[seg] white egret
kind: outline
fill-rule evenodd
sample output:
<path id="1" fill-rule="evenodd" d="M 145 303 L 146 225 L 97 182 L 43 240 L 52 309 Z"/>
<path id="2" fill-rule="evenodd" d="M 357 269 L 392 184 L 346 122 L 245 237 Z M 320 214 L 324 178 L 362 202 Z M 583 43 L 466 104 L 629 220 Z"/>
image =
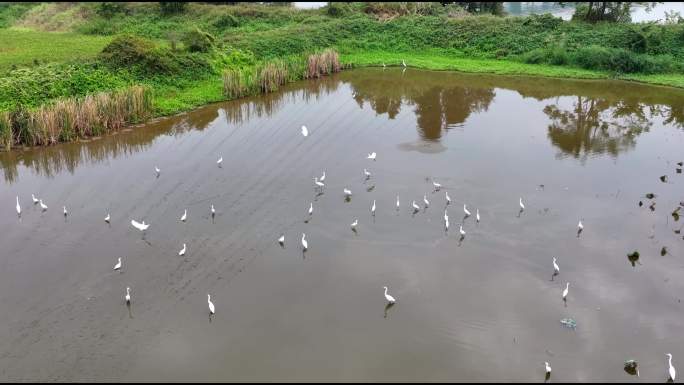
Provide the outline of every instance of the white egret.
<path id="1" fill-rule="evenodd" d="M 130 292 L 130 287 L 127 287 L 126 290 L 126 294 L 125 299 L 128 304 L 130 304 L 131 299 Z"/>
<path id="2" fill-rule="evenodd" d="M 522 201 L 522 199 L 520 196 L 519 203 L 521 211 L 522 211 L 526 208 L 525 207 Z"/>
<path id="3" fill-rule="evenodd" d="M 421 208 L 416 204 L 415 200 L 414 199 L 412 202 L 412 206 L 416 212 L 417 211 Z"/>
<path id="4" fill-rule="evenodd" d="M 554 271 L 554 275 L 558 275 L 559 273 L 559 267 L 556 261 L 556 257 L 553 257 L 553 263 Z"/>
<path id="5" fill-rule="evenodd" d="M 184 212 L 185 213 L 181 216 L 180 221 L 185 222 L 187 218 L 187 209 L 185 209 Z"/>
<path id="6" fill-rule="evenodd" d="M 396 203 L 396 209 L 399 210 L 400 204 L 399 196 L 397 194 Z"/>
<path id="7" fill-rule="evenodd" d="M 429 207 L 429 201 L 427 199 L 426 195 L 424 195 L 424 199 L 422 200 L 424 200 L 425 208 Z"/>
<path id="8" fill-rule="evenodd" d="M 65 217 L 68 215 L 68 212 L 65 206 L 63 206 L 63 213 Z"/>
<path id="9" fill-rule="evenodd" d="M 104 217 L 105 222 L 110 223 L 110 216 L 109 212 L 105 218 Z"/>
<path id="10" fill-rule="evenodd" d="M 145 224 L 145 222 L 143 219 L 142 223 L 140 223 L 134 220 L 131 220 L 131 224 L 136 228 L 141 231 L 145 231 L 149 226 L 149 224 Z"/>
<path id="11" fill-rule="evenodd" d="M 448 216 L 445 220 L 445 230 L 447 230 L 448 232 L 449 227 L 449 223 Z"/>
<path id="12" fill-rule="evenodd" d="M 157 175 L 158 177 L 160 173 L 160 169 L 156 166 L 155 167 L 155 171 Z"/>
<path id="13" fill-rule="evenodd" d="M 464 212 L 466 217 L 470 216 L 472 214 L 469 211 L 468 209 L 467 211 L 466 204 L 464 204 L 463 209 Z"/>
<path id="14" fill-rule="evenodd" d="M 281 245 L 284 244 L 284 240 L 285 240 L 284 234 L 280 234 L 282 235 L 278 238 L 278 241 Z"/>
<path id="15" fill-rule="evenodd" d="M 376 158 L 376 154 L 377 153 L 373 152 L 369 154 L 367 158 L 373 160 L 377 159 Z"/>
<path id="16" fill-rule="evenodd" d="M 382 63 L 383 69 L 387 67 L 386 66 L 384 62 Z"/>
<path id="17" fill-rule="evenodd" d="M 670 379 L 674 382 L 675 381 L 676 371 L 674 367 L 672 365 L 672 354 L 668 353 L 665 355 L 668 356 L 669 362 L 668 360 L 669 368 L 669 375 Z"/>
<path id="18" fill-rule="evenodd" d="M 578 231 L 582 231 L 584 227 L 581 220 L 580 220 L 578 224 Z"/>
<path id="19" fill-rule="evenodd" d="M 40 198 L 39 203 L 43 211 L 47 210 L 48 206 L 43 203 L 42 198 L 41 200 Z"/>
<path id="20" fill-rule="evenodd" d="M 476 209 L 476 221 L 479 223 L 480 220 L 479 209 L 480 208 Z"/>
<path id="21" fill-rule="evenodd" d="M 36 204 L 40 201 L 33 195 L 35 194 L 30 194 L 32 195 L 32 199 L 34 204 Z"/>
<path id="22" fill-rule="evenodd" d="M 220 166 L 223 160 L 222 156 L 219 156 L 221 157 L 217 160 L 216 164 Z"/>
<path id="23" fill-rule="evenodd" d="M 407 66 L 404 59 L 402 59 L 402 63 L 403 67 L 407 67 Z"/>
<path id="24" fill-rule="evenodd" d="M 301 127 L 301 132 L 304 137 L 307 137 L 309 133 L 307 127 L 303 125 Z"/>
<path id="25" fill-rule="evenodd" d="M 324 170 L 323 173 L 320 179 L 319 178 L 320 182 L 323 182 L 325 180 L 326 176 L 326 174 Z"/>
<path id="26" fill-rule="evenodd" d="M 447 221 L 448 221 L 448 216 L 447 211 L 445 208 L 444 215 L 444 220 Z"/>
<path id="27" fill-rule="evenodd" d="M 21 208 L 19 202 L 18 195 L 16 198 L 16 210 L 19 217 L 21 214 Z"/>
<path id="28" fill-rule="evenodd" d="M 317 187 L 321 188 L 325 186 L 325 184 L 319 181 L 317 177 L 314 177 L 314 181 Z"/>
<path id="29" fill-rule="evenodd" d="M 215 215 L 215 211 L 213 203 L 211 206 L 211 214 L 213 218 Z"/>
<path id="30" fill-rule="evenodd" d="M 364 168 L 364 173 L 366 177 L 366 179 L 370 178 L 371 174 L 368 170 Z"/>
<path id="31" fill-rule="evenodd" d="M 186 251 L 186 245 L 187 244 L 183 243 L 183 248 L 179 251 L 178 255 L 181 256 L 185 255 Z"/>
<path id="32" fill-rule="evenodd" d="M 552 370 L 548 362 L 544 362 L 545 364 L 545 369 L 547 377 L 549 374 L 550 376 L 550 374 Z"/>
<path id="33" fill-rule="evenodd" d="M 213 314 L 215 313 L 215 309 L 214 305 L 211 301 L 210 296 L 211 295 L 207 294 L 208 298 L 208 305 L 210 313 Z"/>
<path id="34" fill-rule="evenodd" d="M 358 219 L 355 219 L 354 222 L 351 223 L 351 228 L 354 229 L 355 229 L 358 224 Z"/>
<path id="35" fill-rule="evenodd" d="M 303 249 L 305 252 L 308 248 L 308 243 L 305 238 L 305 233 L 303 233 L 302 236 L 301 243 L 303 247 Z"/>
<path id="36" fill-rule="evenodd" d="M 439 191 L 442 186 L 433 179 L 432 183 L 435 188 L 436 191 Z"/>
<path id="37" fill-rule="evenodd" d="M 447 204 L 448 206 L 451 202 L 451 198 L 449 196 L 447 191 L 445 191 L 445 196 Z"/>
<path id="38" fill-rule="evenodd" d="M 387 293 L 388 289 L 387 286 L 384 286 L 384 295 L 387 301 L 392 304 L 396 302 L 395 298 L 390 295 Z"/>
<path id="39" fill-rule="evenodd" d="M 119 270 L 122 266 L 122 261 L 120 256 L 118 259 L 118 263 L 116 264 L 115 265 L 113 269 L 115 270 Z"/>
<path id="40" fill-rule="evenodd" d="M 372 215 L 375 215 L 376 206 L 376 202 L 377 201 L 373 200 L 373 203 L 371 207 L 371 211 Z"/>
<path id="41" fill-rule="evenodd" d="M 566 288 L 564 289 L 562 293 L 562 297 L 563 301 L 566 301 L 567 293 L 568 295 L 569 286 L 569 282 L 566 283 Z"/>
<path id="42" fill-rule="evenodd" d="M 349 189 L 345 188 L 344 187 L 343 191 L 346 197 L 350 197 L 352 196 L 352 192 Z"/>
<path id="43" fill-rule="evenodd" d="M 467 233 L 463 230 L 462 225 L 460 225 L 459 232 L 461 236 L 465 236 L 466 234 Z"/>
<path id="44" fill-rule="evenodd" d="M 311 215 L 312 215 L 313 211 L 313 205 L 311 201 L 310 206 L 308 210 L 308 214 Z"/>

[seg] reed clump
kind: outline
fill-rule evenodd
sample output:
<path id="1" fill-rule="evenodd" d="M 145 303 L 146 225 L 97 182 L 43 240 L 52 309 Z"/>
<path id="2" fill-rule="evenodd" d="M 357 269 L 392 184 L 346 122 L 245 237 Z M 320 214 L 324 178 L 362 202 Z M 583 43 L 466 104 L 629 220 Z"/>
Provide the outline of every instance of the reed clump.
<path id="1" fill-rule="evenodd" d="M 79 137 L 83 138 L 119 129 L 129 124 L 142 122 L 152 117 L 152 93 L 150 88 L 141 86 L 133 86 L 122 90 L 91 95 L 81 98 L 60 99 L 49 105 L 44 105 L 32 110 L 18 110 L 11 113 L 4 112 L 0 114 L 0 135 L 6 147 L 10 148 L 12 144 L 41 145 L 47 145 L 74 140 Z"/>
<path id="2" fill-rule="evenodd" d="M 316 78 L 339 71 L 343 68 L 339 60 L 339 55 L 335 50 L 329 49 L 320 53 L 310 55 L 306 57 L 298 56 L 291 56 L 267 62 L 253 66 L 230 69 L 223 72 L 223 93 L 229 100 L 255 94 L 274 92 L 282 85 L 293 81 Z"/>

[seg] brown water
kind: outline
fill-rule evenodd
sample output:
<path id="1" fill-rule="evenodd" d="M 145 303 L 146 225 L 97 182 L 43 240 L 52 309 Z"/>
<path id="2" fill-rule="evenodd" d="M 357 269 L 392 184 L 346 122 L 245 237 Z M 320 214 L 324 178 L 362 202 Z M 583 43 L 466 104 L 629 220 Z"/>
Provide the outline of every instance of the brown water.
<path id="1" fill-rule="evenodd" d="M 676 173 L 677 163 L 684 160 L 684 91 L 623 83 L 481 76 L 411 70 L 352 70 L 317 82 L 301 82 L 264 97 L 215 105 L 94 141 L 0 154 L 5 181 L 0 184 L 0 342 L 0 380 L 209 381 L 268 380 L 544 381 L 544 360 L 553 366 L 551 381 L 666 381 L 668 352 L 673 354 L 673 364 L 684 371 L 684 234 L 671 212 L 684 200 L 684 176 Z M 444 190 L 451 196 L 449 233 L 443 231 Z M 631 376 L 622 369 L 625 359 L 639 360 L 640 377 Z M 312 179 L 326 170 L 324 195 L 316 195 Z M 151 224 L 144 238 L 130 224 L 131 218 Z M 388 309 L 382 292 L 385 284 L 398 303 Z M 431 206 L 412 215 L 411 200 L 422 206 L 425 193 Z M 31 203 L 32 192 L 50 207 L 45 213 Z M 567 316 L 577 321 L 576 329 L 565 328 L 559 321 Z M 210 293 L 217 313 L 209 319 L 206 298 Z M 24 211 L 19 220 L 13 207 L 18 194 Z M 124 305 L 125 286 L 131 286 L 132 306 Z M 299 238 L 305 231 L 309 250 L 302 254 Z M 566 282 L 571 282 L 566 306 L 560 298 Z M 633 265 L 626 255 L 636 249 L 641 257 Z M 586 230 L 577 237 L 577 221 L 582 218 Z M 343 187 L 353 190 L 351 201 L 344 201 Z M 561 273 L 552 280 L 554 255 Z M 431 177 L 445 186 L 433 193 Z M 111 269 L 122 255 L 122 273 Z M 310 129 L 307 139 L 299 133 L 302 123 Z M 519 214 L 518 197 L 522 197 L 527 209 Z M 286 237 L 284 249 L 276 241 L 282 231 Z M 474 215 L 463 220 L 463 203 Z M 467 236 L 460 241 L 458 232 L 461 221 Z M 359 222 L 357 234 L 349 228 L 355 217 Z M 378 207 L 374 218 L 369 210 L 374 198 Z M 374 175 L 364 182 L 364 167 Z M 178 221 L 187 207 L 187 223 Z M 315 206 L 307 224 L 309 202 Z M 188 254 L 177 256 L 184 242 Z M 111 211 L 111 226 L 102 220 Z M 375 150 L 377 161 L 365 159 Z M 396 194 L 402 206 L 395 211 Z M 210 205 L 218 212 L 212 221 Z"/>

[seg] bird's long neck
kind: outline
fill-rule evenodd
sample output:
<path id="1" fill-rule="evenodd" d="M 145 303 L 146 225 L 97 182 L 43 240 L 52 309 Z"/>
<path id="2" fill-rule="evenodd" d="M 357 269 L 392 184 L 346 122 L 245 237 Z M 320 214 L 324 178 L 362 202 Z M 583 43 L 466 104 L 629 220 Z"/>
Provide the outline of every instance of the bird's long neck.
<path id="1" fill-rule="evenodd" d="M 387 290 L 388 290 L 386 286 L 384 289 L 385 296 L 386 294 L 387 296 Z"/>
<path id="2" fill-rule="evenodd" d="M 671 366 L 672 368 L 672 362 L 671 364 L 672 356 L 669 356 L 668 360 L 670 368 Z"/>

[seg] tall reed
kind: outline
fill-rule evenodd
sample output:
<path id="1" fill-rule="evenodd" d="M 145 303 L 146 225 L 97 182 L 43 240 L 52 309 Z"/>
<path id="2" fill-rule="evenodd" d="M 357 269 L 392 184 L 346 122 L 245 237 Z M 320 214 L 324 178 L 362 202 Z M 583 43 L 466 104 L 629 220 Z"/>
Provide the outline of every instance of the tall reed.
<path id="1" fill-rule="evenodd" d="M 334 49 L 329 49 L 317 54 L 313 54 L 308 57 L 308 64 L 306 78 L 318 78 L 324 75 L 328 75 L 332 73 L 339 72 L 341 69 L 341 65 L 339 59 L 339 55 Z"/>
<path id="2" fill-rule="evenodd" d="M 7 112 L 0 112 L 0 140 L 9 152 L 13 141 L 11 120 L 10 119 L 10 114 Z"/>
<path id="3" fill-rule="evenodd" d="M 0 135 L 5 146 L 11 146 L 11 142 L 15 141 L 20 144 L 37 145 L 48 145 L 101 134 L 112 130 L 116 130 L 126 125 L 144 121 L 152 117 L 152 96 L 151 89 L 143 86 L 133 86 L 126 89 L 111 92 L 89 95 L 83 98 L 71 98 L 58 100 L 48 105 L 41 106 L 36 109 L 16 111 L 12 114 L 4 113 L 0 114 Z M 12 131 L 20 134 L 13 137 Z M 9 130 L 4 128 L 8 124 Z"/>

